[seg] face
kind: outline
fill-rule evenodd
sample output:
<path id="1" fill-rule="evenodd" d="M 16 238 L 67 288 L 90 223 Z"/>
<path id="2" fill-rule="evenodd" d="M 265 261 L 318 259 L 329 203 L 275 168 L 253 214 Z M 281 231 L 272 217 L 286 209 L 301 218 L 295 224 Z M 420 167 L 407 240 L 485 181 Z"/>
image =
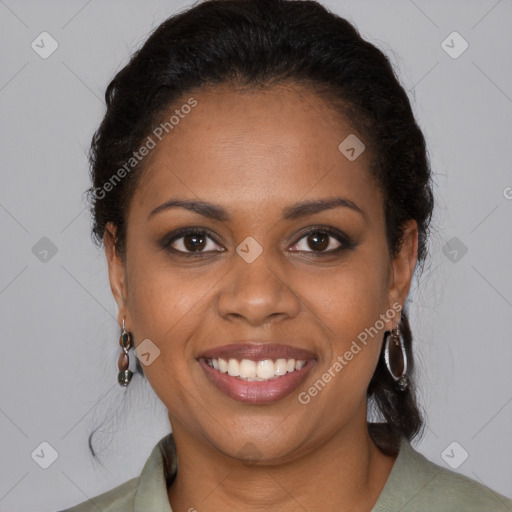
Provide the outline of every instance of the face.
<path id="1" fill-rule="evenodd" d="M 119 318 L 132 333 L 137 347 L 144 341 L 151 363 L 143 366 L 148 381 L 167 408 L 176 437 L 182 431 L 232 457 L 251 457 L 248 446 L 269 464 L 291 460 L 320 446 L 341 430 L 359 432 L 366 421 L 366 391 L 380 356 L 384 332 L 395 327 L 407 294 L 416 259 L 417 234 L 415 221 L 409 222 L 401 252 L 392 258 L 386 241 L 383 196 L 369 174 L 369 150 L 350 161 L 337 147 L 350 133 L 365 138 L 315 94 L 303 88 L 279 86 L 263 92 L 241 92 L 224 86 L 193 92 L 197 105 L 157 144 L 145 161 L 145 173 L 133 196 L 127 214 L 126 260 L 118 259 L 108 233 L 105 238 L 111 286 L 119 307 Z M 188 207 L 164 205 L 170 201 L 188 201 Z"/>

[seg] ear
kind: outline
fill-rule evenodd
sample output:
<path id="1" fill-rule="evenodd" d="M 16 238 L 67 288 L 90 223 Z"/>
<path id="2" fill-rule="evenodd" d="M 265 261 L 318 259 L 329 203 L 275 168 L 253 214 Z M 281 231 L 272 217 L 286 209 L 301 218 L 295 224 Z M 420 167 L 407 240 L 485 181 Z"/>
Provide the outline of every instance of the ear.
<path id="1" fill-rule="evenodd" d="M 388 297 L 390 308 L 399 303 L 403 309 L 409 291 L 418 255 L 418 231 L 416 221 L 411 219 L 405 223 L 403 235 L 403 240 L 402 245 L 398 253 L 393 258 L 391 262 L 391 276 Z"/>
<path id="2" fill-rule="evenodd" d="M 122 321 L 127 315 L 127 301 L 128 293 L 126 281 L 126 275 L 124 263 L 115 246 L 117 227 L 110 222 L 106 225 L 103 239 L 104 243 L 105 252 L 107 260 L 110 285 L 112 292 L 118 306 L 118 323 L 122 326 Z"/>

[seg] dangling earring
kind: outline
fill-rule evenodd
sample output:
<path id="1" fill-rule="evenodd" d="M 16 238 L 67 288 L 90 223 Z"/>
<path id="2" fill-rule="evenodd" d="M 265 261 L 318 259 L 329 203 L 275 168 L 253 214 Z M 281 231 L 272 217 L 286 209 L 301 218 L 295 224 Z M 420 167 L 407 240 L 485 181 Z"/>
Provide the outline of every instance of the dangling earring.
<path id="1" fill-rule="evenodd" d="M 400 321 L 399 319 L 395 329 L 387 335 L 385 343 L 384 354 L 384 358 L 386 366 L 390 374 L 397 384 L 398 390 L 403 391 L 409 386 L 409 380 L 407 374 L 407 355 L 399 327 Z M 397 376 L 391 367 L 392 364 L 400 370 Z"/>
<path id="2" fill-rule="evenodd" d="M 118 383 L 122 386 L 127 387 L 131 380 L 133 373 L 129 368 L 129 357 L 128 352 L 132 345 L 132 337 L 130 332 L 126 331 L 125 327 L 124 318 L 123 319 L 122 332 L 119 339 L 119 343 L 123 351 L 120 355 L 118 361 L 118 366 L 119 370 L 118 377 Z"/>

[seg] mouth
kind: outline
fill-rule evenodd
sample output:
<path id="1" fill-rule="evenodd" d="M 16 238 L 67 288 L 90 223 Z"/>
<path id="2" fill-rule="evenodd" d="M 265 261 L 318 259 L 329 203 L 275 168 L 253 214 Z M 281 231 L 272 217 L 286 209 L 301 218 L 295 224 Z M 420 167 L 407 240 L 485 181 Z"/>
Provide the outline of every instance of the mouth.
<path id="1" fill-rule="evenodd" d="M 316 356 L 310 351 L 286 345 L 263 343 L 256 343 L 228 345 L 208 350 L 197 359 L 200 366 L 211 384 L 231 398 L 238 401 L 254 404 L 266 404 L 278 401 L 293 393 L 302 383 L 316 362 Z"/>

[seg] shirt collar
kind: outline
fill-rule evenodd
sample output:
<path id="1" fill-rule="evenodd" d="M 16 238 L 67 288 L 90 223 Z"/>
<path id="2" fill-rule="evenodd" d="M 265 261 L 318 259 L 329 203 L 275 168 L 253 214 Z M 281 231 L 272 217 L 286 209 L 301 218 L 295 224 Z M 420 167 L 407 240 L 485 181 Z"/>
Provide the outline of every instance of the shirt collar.
<path id="1" fill-rule="evenodd" d="M 429 482 L 437 475 L 436 466 L 431 463 L 421 454 L 415 450 L 405 436 L 401 436 L 400 443 L 400 449 L 392 469 L 378 499 L 371 512 L 392 512 L 397 510 L 401 510 L 420 493 Z"/>
<path id="2" fill-rule="evenodd" d="M 153 449 L 142 470 L 139 480 L 134 500 L 133 512 L 173 512 L 169 503 L 162 450 L 171 456 L 169 472 L 172 479 L 177 473 L 177 458 L 173 435 L 174 434 L 170 433 L 162 438 Z"/>

